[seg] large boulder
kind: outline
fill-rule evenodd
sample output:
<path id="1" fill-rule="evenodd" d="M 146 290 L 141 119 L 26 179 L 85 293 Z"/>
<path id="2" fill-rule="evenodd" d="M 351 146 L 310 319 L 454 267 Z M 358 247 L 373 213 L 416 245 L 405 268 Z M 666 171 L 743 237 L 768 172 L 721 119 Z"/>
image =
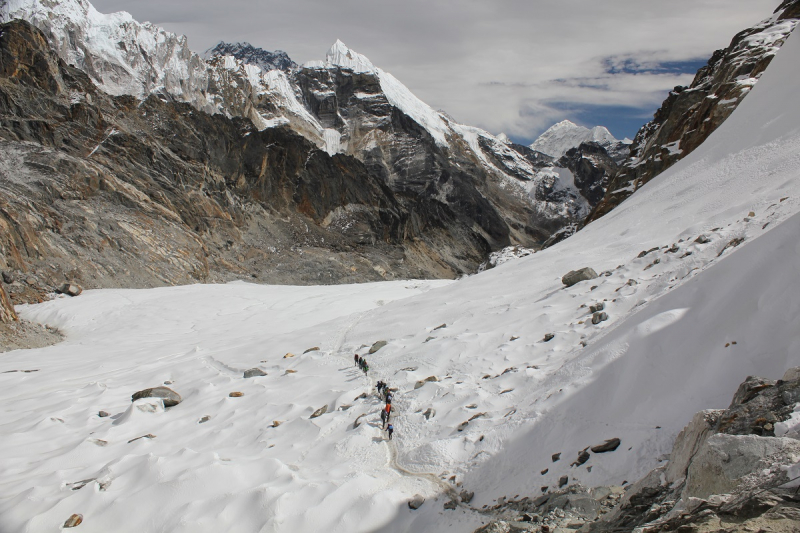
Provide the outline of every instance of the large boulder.
<path id="1" fill-rule="evenodd" d="M 727 494 L 737 487 L 741 478 L 765 467 L 763 460 L 780 452 L 800 455 L 800 441 L 791 438 L 763 437 L 752 435 L 729 435 L 720 433 L 712 436 L 706 440 L 689 466 L 686 484 L 682 497 L 686 499 L 693 497 L 705 499 L 714 494 Z"/>
<path id="2" fill-rule="evenodd" d="M 369 354 L 373 354 L 375 353 L 382 348 L 387 345 L 387 341 L 383 340 L 381 340 L 374 343 L 369 350 Z"/>
<path id="3" fill-rule="evenodd" d="M 80 295 L 82 292 L 82 287 L 76 284 L 72 283 L 64 283 L 58 290 L 57 292 L 73 297 Z"/>
<path id="4" fill-rule="evenodd" d="M 243 375 L 243 378 L 248 378 L 265 376 L 268 374 L 262 370 L 258 368 L 253 368 L 246 370 Z"/>
<path id="5" fill-rule="evenodd" d="M 408 501 L 408 507 L 413 510 L 419 509 L 425 501 L 425 499 L 421 494 L 416 494 L 412 499 Z"/>
<path id="6" fill-rule="evenodd" d="M 585 267 L 580 269 L 571 271 L 564 275 L 561 281 L 565 286 L 570 287 L 582 281 L 594 279 L 598 277 L 598 275 L 591 267 Z"/>
<path id="7" fill-rule="evenodd" d="M 167 387 L 161 386 L 158 387 L 145 389 L 137 392 L 132 395 L 132 401 L 144 398 L 161 398 L 165 407 L 171 407 L 179 404 L 182 400 L 181 396 L 178 393 Z"/>
<path id="8" fill-rule="evenodd" d="M 722 410 L 705 410 L 695 414 L 690 423 L 680 432 L 675 441 L 665 473 L 667 482 L 671 483 L 685 478 L 690 464 L 693 458 L 698 452 L 700 448 L 714 431 Z"/>

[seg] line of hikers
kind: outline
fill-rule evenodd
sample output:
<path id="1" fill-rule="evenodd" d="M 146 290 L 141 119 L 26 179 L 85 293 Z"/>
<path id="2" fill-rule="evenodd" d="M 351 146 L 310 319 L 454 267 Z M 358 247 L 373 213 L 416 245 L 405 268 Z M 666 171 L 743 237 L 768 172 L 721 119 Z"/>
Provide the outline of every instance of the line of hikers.
<path id="1" fill-rule="evenodd" d="M 361 357 L 357 354 L 355 354 L 354 359 L 356 366 L 357 366 L 366 374 L 367 374 L 369 370 L 369 366 L 365 358 Z"/>
<path id="2" fill-rule="evenodd" d="M 392 409 L 391 403 L 392 399 L 392 394 L 387 384 L 379 380 L 376 386 L 378 393 L 378 395 L 384 399 L 386 403 L 385 407 L 381 411 L 381 420 L 383 425 L 383 429 L 387 431 L 389 440 L 391 440 L 393 435 L 394 427 L 389 421 Z"/>
<path id="3" fill-rule="evenodd" d="M 381 419 L 383 428 L 388 434 L 388 439 L 391 440 L 394 430 L 393 423 L 392 425 L 389 421 L 392 409 L 391 404 L 392 398 L 392 394 L 387 384 L 382 381 L 378 381 L 377 386 L 378 394 L 386 403 L 385 407 L 381 410 Z M 354 359 L 355 365 L 359 367 L 366 375 L 369 370 L 369 366 L 365 358 L 355 354 Z"/>

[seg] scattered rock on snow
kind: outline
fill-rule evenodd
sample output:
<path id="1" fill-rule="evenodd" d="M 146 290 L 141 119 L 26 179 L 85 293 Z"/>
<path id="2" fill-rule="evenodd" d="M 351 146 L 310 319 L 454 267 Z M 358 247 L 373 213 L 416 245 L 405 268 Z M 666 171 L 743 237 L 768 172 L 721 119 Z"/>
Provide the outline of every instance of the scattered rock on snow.
<path id="1" fill-rule="evenodd" d="M 107 412 L 102 410 L 98 412 L 98 416 L 101 418 L 109 417 L 111 415 Z"/>
<path id="2" fill-rule="evenodd" d="M 179 404 L 182 400 L 181 396 L 178 393 L 167 387 L 160 386 L 158 387 L 145 389 L 137 392 L 132 395 L 132 401 L 144 398 L 161 398 L 163 401 L 164 407 L 171 407 Z"/>
<path id="3" fill-rule="evenodd" d="M 262 370 L 258 368 L 252 368 L 247 370 L 243 373 L 243 378 L 249 378 L 256 377 L 265 376 L 268 374 Z"/>
<path id="4" fill-rule="evenodd" d="M 648 250 L 640 252 L 637 257 L 637 258 L 641 258 L 644 257 L 650 253 L 659 249 L 658 247 L 655 247 Z"/>
<path id="5" fill-rule="evenodd" d="M 80 514 L 73 514 L 67 519 L 63 525 L 63 528 L 72 528 L 77 526 L 81 524 L 83 520 L 83 516 Z"/>
<path id="6" fill-rule="evenodd" d="M 235 398 L 244 396 L 244 394 L 243 392 L 235 391 L 236 392 L 231 392 L 229 395 L 229 397 L 233 397 Z"/>
<path id="7" fill-rule="evenodd" d="M 387 345 L 387 341 L 383 340 L 382 340 L 375 342 L 370 348 L 368 354 L 373 354 L 375 353 L 382 348 Z"/>
<path id="8" fill-rule="evenodd" d="M 197 422 L 201 424 L 206 422 L 210 420 L 211 417 L 208 415 L 206 415 L 204 416 Z"/>
<path id="9" fill-rule="evenodd" d="M 415 384 L 414 389 L 418 389 L 425 385 L 426 383 L 431 382 L 437 382 L 440 380 L 435 376 L 429 376 L 429 377 L 423 380 L 417 381 Z"/>
<path id="10" fill-rule="evenodd" d="M 569 479 L 570 478 L 566 475 L 559 477 L 559 488 L 561 488 L 568 484 Z"/>
<path id="11" fill-rule="evenodd" d="M 132 439 L 127 442 L 130 443 L 131 443 L 140 439 L 152 439 L 156 438 L 156 436 L 152 434 L 145 434 L 147 435 L 140 436 Z"/>
<path id="12" fill-rule="evenodd" d="M 579 452 L 577 460 L 572 463 L 571 466 L 579 466 L 585 463 L 589 460 L 590 456 L 586 449 L 585 449 L 580 452 Z"/>
<path id="13" fill-rule="evenodd" d="M 552 455 L 552 460 L 553 462 L 557 462 L 560 458 L 561 452 L 560 452 Z"/>
<path id="14" fill-rule="evenodd" d="M 591 313 L 594 313 L 599 312 L 604 310 L 605 306 L 604 302 L 600 302 L 598 303 L 590 306 L 589 309 Z"/>
<path id="15" fill-rule="evenodd" d="M 425 499 L 421 494 L 417 494 L 408 501 L 408 507 L 413 510 L 419 509 L 425 501 Z"/>
<path id="16" fill-rule="evenodd" d="M 431 331 L 437 331 L 435 330 L 443 329 L 447 327 L 447 324 L 445 323 L 442 324 L 432 329 L 434 330 Z"/>
<path id="17" fill-rule="evenodd" d="M 555 335 L 551 333 L 548 333 L 544 335 L 543 342 L 548 342 L 553 339 L 554 339 Z"/>
<path id="18" fill-rule="evenodd" d="M 601 322 L 608 320 L 608 316 L 607 313 L 603 312 L 597 312 L 593 314 L 592 319 L 592 324 L 596 325 L 600 323 Z"/>
<path id="19" fill-rule="evenodd" d="M 282 357 L 285 358 L 291 358 L 295 357 L 295 354 L 291 353 L 287 353 Z"/>
<path id="20" fill-rule="evenodd" d="M 568 287 L 570 287 L 582 281 L 594 279 L 598 277 L 597 273 L 591 267 L 585 267 L 580 269 L 571 271 L 562 277 L 562 283 Z"/>
<path id="21" fill-rule="evenodd" d="M 458 507 L 458 502 L 455 500 L 451 500 L 447 502 L 446 502 L 443 507 L 447 510 L 454 510 Z"/>
<path id="22" fill-rule="evenodd" d="M 745 239 L 744 237 L 740 237 L 738 238 L 734 238 L 723 247 L 718 254 L 717 257 L 720 257 L 727 249 L 736 247 L 743 243 Z"/>
<path id="23" fill-rule="evenodd" d="M 602 453 L 614 451 L 618 448 L 621 442 L 619 438 L 613 438 L 605 441 L 604 443 L 590 447 L 593 453 Z"/>
<path id="24" fill-rule="evenodd" d="M 316 418 L 326 413 L 328 409 L 328 405 L 326 404 L 321 407 L 315 411 L 314 412 L 310 417 L 310 419 Z"/>
<path id="25" fill-rule="evenodd" d="M 308 349 L 303 352 L 305 354 L 316 351 L 318 351 L 321 349 L 318 347 L 313 347 Z"/>
<path id="26" fill-rule="evenodd" d="M 429 407 L 423 414 L 427 421 L 428 420 L 434 417 L 436 413 L 434 409 Z"/>
<path id="27" fill-rule="evenodd" d="M 705 244 L 711 242 L 711 238 L 710 240 L 706 235 L 702 234 L 696 238 L 694 242 L 700 244 Z"/>
<path id="28" fill-rule="evenodd" d="M 463 503 L 468 504 L 471 502 L 474 497 L 474 492 L 465 490 L 462 490 L 460 494 L 460 498 Z"/>

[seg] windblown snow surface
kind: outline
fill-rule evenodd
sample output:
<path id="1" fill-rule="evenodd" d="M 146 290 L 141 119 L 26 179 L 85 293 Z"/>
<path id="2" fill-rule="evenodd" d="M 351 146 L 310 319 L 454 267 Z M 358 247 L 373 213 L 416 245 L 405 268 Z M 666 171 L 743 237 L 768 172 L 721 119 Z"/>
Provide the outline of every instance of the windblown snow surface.
<path id="1" fill-rule="evenodd" d="M 750 373 L 775 378 L 800 362 L 800 242 L 800 108 L 796 104 L 800 39 L 792 36 L 751 94 L 702 147 L 644 187 L 610 214 L 552 248 L 455 282 L 398 282 L 332 287 L 267 287 L 240 283 L 145 290 L 100 290 L 19 309 L 25 318 L 56 326 L 66 334 L 65 342 L 45 349 L 8 352 L 0 360 L 0 422 L 0 527 L 9 532 L 56 531 L 73 512 L 84 515 L 80 531 L 245 532 L 469 531 L 491 518 L 463 505 L 452 511 L 442 509 L 451 486 L 476 492 L 471 505 L 478 509 L 501 496 L 534 495 L 563 475 L 589 486 L 635 480 L 652 468 L 696 410 L 726 407 L 736 386 Z M 395 440 L 388 442 L 379 426 L 380 401 L 372 394 L 378 378 L 398 388 L 394 405 Z M 154 400 L 130 401 L 131 393 L 167 382 L 184 400 L 168 410 Z M 583 467 L 569 467 L 579 451 L 615 436 L 623 441 L 617 451 L 593 455 Z M 591 265 L 602 277 L 564 289 L 560 279 L 568 270 Z M 352 358 L 380 339 L 389 343 L 371 356 L 369 377 L 355 369 Z M 586 306 L 603 301 L 610 320 L 593 326 Z M 405 503 L 417 492 L 427 500 L 414 512 Z M 241 373 L 254 366 L 268 375 L 244 380 Z M 312 420 L 309 415 L 325 404 L 329 412 Z M 415 389 L 415 383 L 431 376 L 438 378 Z M 639 251 L 659 248 L 638 259 Z M 694 242 L 703 233 L 711 242 Z"/>

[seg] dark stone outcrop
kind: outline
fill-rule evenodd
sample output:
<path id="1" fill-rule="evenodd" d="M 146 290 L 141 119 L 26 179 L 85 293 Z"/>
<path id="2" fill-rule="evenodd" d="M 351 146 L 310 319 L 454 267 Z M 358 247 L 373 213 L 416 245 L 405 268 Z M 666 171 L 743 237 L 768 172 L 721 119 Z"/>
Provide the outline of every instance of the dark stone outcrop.
<path id="1" fill-rule="evenodd" d="M 602 453 L 615 451 L 621 443 L 620 439 L 615 437 L 611 439 L 606 440 L 604 443 L 590 447 L 593 453 Z"/>

